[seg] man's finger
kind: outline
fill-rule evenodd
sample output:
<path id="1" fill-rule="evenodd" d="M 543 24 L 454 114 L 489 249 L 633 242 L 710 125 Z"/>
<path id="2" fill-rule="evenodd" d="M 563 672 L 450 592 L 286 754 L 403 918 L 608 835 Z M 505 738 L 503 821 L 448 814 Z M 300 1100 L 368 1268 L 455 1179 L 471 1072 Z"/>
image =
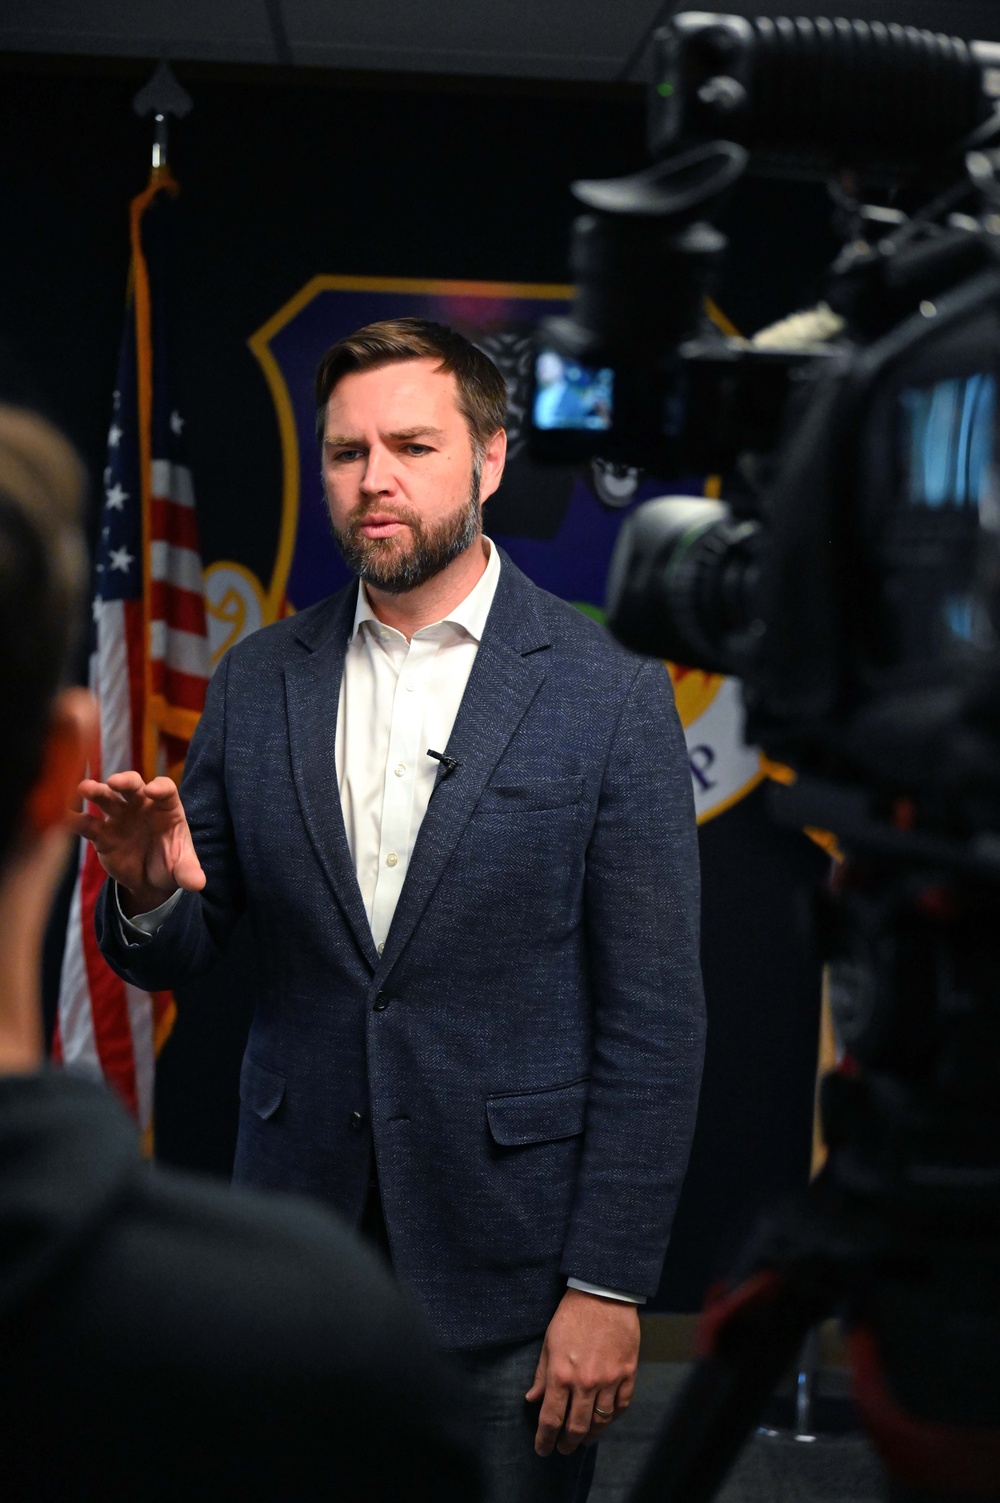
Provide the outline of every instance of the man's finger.
<path id="1" fill-rule="evenodd" d="M 569 1388 L 554 1382 L 550 1379 L 547 1384 L 543 1401 L 539 1416 L 539 1422 L 535 1439 L 535 1450 L 538 1455 L 546 1456 L 550 1454 L 555 1445 L 563 1426 L 570 1397 Z"/>
<path id="2" fill-rule="evenodd" d="M 80 781 L 77 789 L 78 795 L 82 798 L 92 800 L 95 794 L 107 795 L 110 791 L 105 783 L 89 778 L 85 778 Z"/>
<path id="3" fill-rule="evenodd" d="M 131 799 L 144 791 L 146 785 L 138 772 L 130 770 L 109 775 L 107 781 L 108 787 L 127 799 Z"/>
<path id="4" fill-rule="evenodd" d="M 78 783 L 77 792 L 82 799 L 92 802 L 96 802 L 100 799 L 113 799 L 118 802 L 122 802 L 121 795 L 113 793 L 107 784 L 90 778 L 85 778 Z"/>
<path id="5" fill-rule="evenodd" d="M 624 1385 L 612 1385 L 601 1388 L 595 1397 L 594 1404 L 594 1411 L 595 1419 L 599 1422 L 610 1423 L 619 1411 L 619 1406 L 621 1391 Z"/>
<path id="6" fill-rule="evenodd" d="M 122 795 L 103 784 L 89 783 L 80 785 L 80 791 L 87 802 L 92 804 L 101 809 L 105 814 L 110 815 L 120 814 L 126 806 L 127 801 Z"/>
<path id="7" fill-rule="evenodd" d="M 557 1452 L 564 1455 L 572 1454 L 590 1435 L 593 1416 L 594 1394 L 593 1390 L 573 1391 L 572 1400 L 556 1445 Z"/>
<path id="8" fill-rule="evenodd" d="M 161 804 L 179 796 L 177 784 L 170 778 L 162 774 L 145 784 L 143 790 L 146 796 L 156 802 Z"/>
<path id="9" fill-rule="evenodd" d="M 600 1439 L 605 1430 L 627 1405 L 623 1406 L 620 1401 L 623 1384 L 620 1388 L 613 1385 L 604 1387 L 596 1394 L 590 1427 L 585 1443 L 589 1444 Z"/>
<path id="10" fill-rule="evenodd" d="M 99 839 L 103 831 L 105 823 L 103 817 L 71 811 L 67 816 L 67 825 L 74 833 L 92 841 Z"/>

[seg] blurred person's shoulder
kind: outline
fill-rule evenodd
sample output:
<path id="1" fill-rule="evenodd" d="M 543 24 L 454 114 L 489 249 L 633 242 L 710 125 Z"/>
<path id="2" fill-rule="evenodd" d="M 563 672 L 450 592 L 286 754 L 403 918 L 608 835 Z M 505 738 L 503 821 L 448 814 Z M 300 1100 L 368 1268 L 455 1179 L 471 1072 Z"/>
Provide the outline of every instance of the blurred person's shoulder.
<path id="1" fill-rule="evenodd" d="M 105 1496 L 123 1494 L 156 1463 L 144 1494 L 158 1498 L 183 1485 L 193 1496 L 306 1498 L 322 1487 L 345 1499 L 472 1499 L 478 1495 L 465 1404 L 418 1315 L 374 1255 L 326 1211 L 294 1196 L 258 1194 L 144 1164 L 131 1120 L 102 1088 L 46 1071 L 34 1076 L 0 1078 L 0 1328 L 11 1335 L 0 1358 L 0 1401 L 18 1426 L 8 1447 L 0 1441 L 0 1460 L 29 1467 L 37 1497 L 64 1484 L 60 1442 L 77 1472 L 104 1471 Z"/>

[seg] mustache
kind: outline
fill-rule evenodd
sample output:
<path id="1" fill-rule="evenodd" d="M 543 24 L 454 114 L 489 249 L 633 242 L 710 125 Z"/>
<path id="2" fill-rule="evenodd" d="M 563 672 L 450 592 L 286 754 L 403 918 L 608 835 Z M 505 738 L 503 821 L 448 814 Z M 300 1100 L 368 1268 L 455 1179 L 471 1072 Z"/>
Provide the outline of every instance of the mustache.
<path id="1" fill-rule="evenodd" d="M 348 530 L 355 531 L 373 515 L 381 515 L 384 519 L 395 521 L 416 528 L 420 527 L 420 518 L 409 509 L 396 507 L 389 508 L 374 502 L 360 502 L 350 513 L 347 519 Z"/>

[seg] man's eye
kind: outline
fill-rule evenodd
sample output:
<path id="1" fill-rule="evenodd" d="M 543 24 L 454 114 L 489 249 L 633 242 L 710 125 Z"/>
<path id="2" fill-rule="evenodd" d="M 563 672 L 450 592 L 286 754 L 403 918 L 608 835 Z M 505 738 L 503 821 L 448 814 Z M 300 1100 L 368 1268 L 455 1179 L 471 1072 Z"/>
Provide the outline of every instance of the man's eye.
<path id="1" fill-rule="evenodd" d="M 356 449 L 336 451 L 332 456 L 333 463 L 350 463 L 357 459 L 361 456 L 361 451 Z"/>
<path id="2" fill-rule="evenodd" d="M 406 445 L 407 452 L 411 454 L 420 455 L 431 452 L 430 446 L 415 443 Z"/>

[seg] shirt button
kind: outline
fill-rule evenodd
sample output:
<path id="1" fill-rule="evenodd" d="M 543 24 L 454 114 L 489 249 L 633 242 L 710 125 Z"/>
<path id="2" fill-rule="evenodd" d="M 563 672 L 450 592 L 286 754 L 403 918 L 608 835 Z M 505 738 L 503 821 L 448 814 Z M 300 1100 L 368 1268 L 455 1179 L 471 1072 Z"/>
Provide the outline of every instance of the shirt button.
<path id="1" fill-rule="evenodd" d="M 407 680 L 404 685 L 405 691 L 409 693 L 413 693 L 416 686 L 413 681 Z"/>
<path id="2" fill-rule="evenodd" d="M 379 955 L 383 955 L 385 945 L 385 941 L 383 941 L 378 943 L 377 947 L 377 951 Z"/>
<path id="3" fill-rule="evenodd" d="M 395 852 L 389 852 L 386 858 L 386 864 L 390 867 L 395 867 L 399 861 L 399 855 Z"/>
<path id="4" fill-rule="evenodd" d="M 394 775 L 397 777 L 404 777 L 406 770 L 405 764 L 399 763 L 394 769 Z"/>
<path id="5" fill-rule="evenodd" d="M 386 1010 L 390 1003 L 391 999 L 385 992 L 379 991 L 373 1004 L 373 1011 L 380 1012 Z"/>
<path id="6" fill-rule="evenodd" d="M 350 1114 L 349 1121 L 350 1130 L 356 1133 L 360 1132 L 364 1125 L 364 1117 L 362 1113 L 355 1111 Z"/>

